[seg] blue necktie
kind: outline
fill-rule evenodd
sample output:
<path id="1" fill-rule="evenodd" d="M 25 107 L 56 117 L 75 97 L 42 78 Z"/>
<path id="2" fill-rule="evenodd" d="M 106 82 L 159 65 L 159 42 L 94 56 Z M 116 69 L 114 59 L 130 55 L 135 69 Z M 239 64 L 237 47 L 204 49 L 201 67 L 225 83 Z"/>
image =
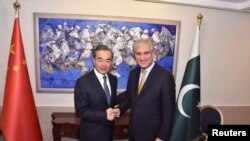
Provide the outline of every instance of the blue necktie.
<path id="1" fill-rule="evenodd" d="M 105 93 L 108 103 L 109 105 L 110 103 L 110 93 L 107 85 L 106 76 L 103 76 L 104 82 L 103 84 Z"/>

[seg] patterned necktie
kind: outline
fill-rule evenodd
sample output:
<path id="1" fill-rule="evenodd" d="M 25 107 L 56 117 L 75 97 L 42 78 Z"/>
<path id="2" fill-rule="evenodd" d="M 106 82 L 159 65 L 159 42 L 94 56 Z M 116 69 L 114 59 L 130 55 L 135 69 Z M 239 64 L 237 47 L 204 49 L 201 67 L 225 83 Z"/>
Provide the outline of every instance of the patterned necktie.
<path id="1" fill-rule="evenodd" d="M 141 80 L 138 87 L 138 94 L 140 94 L 140 93 L 145 81 L 146 70 L 145 69 L 141 69 Z"/>
<path id="2" fill-rule="evenodd" d="M 104 83 L 103 84 L 105 93 L 108 103 L 109 105 L 110 103 L 110 93 L 107 85 L 106 76 L 103 76 Z"/>

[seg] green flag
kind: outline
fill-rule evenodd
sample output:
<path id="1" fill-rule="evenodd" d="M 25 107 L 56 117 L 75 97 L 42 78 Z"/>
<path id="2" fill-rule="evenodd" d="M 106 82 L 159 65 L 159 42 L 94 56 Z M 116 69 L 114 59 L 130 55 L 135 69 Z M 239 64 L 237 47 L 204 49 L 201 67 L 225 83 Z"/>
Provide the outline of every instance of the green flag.
<path id="1" fill-rule="evenodd" d="M 175 114 L 175 118 L 173 130 L 172 135 L 172 141 L 193 141 L 199 135 L 200 131 L 200 112 L 199 108 L 200 96 L 200 61 L 199 40 L 199 26 L 197 26 L 197 27 L 193 44 L 188 61 L 186 67 L 180 90 L 177 101 L 177 108 Z"/>

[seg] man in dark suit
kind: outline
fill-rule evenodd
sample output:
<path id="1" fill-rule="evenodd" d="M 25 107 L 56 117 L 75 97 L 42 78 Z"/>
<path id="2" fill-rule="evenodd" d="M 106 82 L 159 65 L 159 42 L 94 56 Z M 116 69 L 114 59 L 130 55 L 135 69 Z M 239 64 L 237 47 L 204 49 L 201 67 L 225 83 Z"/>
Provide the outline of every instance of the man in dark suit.
<path id="1" fill-rule="evenodd" d="M 90 72 L 81 77 L 77 80 L 74 92 L 74 98 L 76 115 L 81 119 L 80 127 L 79 132 L 79 137 L 80 141 L 113 141 L 114 120 L 115 114 L 112 108 L 114 108 L 116 97 L 117 82 L 117 78 L 113 75 L 108 72 L 112 65 L 112 60 L 113 56 L 111 50 L 107 46 L 103 45 L 98 45 L 93 52 L 94 62 L 94 69 Z"/>
<path id="2" fill-rule="evenodd" d="M 154 60 L 153 46 L 151 40 L 148 39 L 146 40 L 141 39 L 136 41 L 133 48 L 134 50 L 134 57 L 139 67 L 131 71 L 129 77 L 126 92 L 125 91 L 126 96 L 125 100 L 123 100 L 116 112 L 121 114 L 125 112 L 130 107 L 129 132 L 130 141 L 170 141 L 170 139 L 174 117 L 175 105 L 175 83 L 173 75 L 169 72 L 163 68 L 158 65 Z"/>

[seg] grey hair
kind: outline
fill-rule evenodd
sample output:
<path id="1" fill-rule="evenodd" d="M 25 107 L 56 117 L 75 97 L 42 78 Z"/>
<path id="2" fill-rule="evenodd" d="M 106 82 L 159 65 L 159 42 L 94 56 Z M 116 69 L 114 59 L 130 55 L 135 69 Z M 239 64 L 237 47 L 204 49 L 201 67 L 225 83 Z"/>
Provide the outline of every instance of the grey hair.
<path id="1" fill-rule="evenodd" d="M 133 46 L 133 52 L 135 52 L 135 51 L 138 46 L 138 44 L 142 43 L 145 44 L 149 45 L 152 51 L 153 51 L 154 47 L 153 49 L 153 43 L 151 39 L 139 39 L 137 40 L 136 40 Z"/>

